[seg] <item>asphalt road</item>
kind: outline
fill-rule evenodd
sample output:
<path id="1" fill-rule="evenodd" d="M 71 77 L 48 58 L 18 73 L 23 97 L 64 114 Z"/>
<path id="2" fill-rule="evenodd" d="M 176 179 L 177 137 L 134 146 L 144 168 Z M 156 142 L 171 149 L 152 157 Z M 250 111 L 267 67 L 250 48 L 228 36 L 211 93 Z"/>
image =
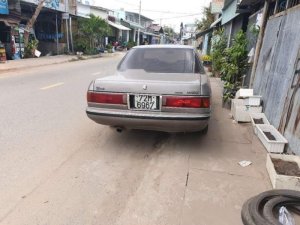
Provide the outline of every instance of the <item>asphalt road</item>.
<path id="1" fill-rule="evenodd" d="M 0 75 L 0 225 L 131 225 L 218 224 L 240 224 L 239 213 L 244 200 L 267 187 L 264 172 L 264 158 L 257 155 L 257 150 L 254 151 L 249 131 L 250 127 L 238 127 L 230 121 L 214 126 L 206 137 L 202 137 L 198 134 L 171 134 L 143 131 L 129 131 L 118 133 L 110 128 L 96 124 L 88 119 L 85 113 L 87 88 L 92 79 L 111 74 L 123 55 L 42 67 Z M 236 163 L 244 158 L 258 163 L 259 167 L 249 167 L 242 171 Z M 224 119 L 224 109 L 218 109 L 212 123 L 217 124 Z M 232 132 L 221 132 L 225 125 Z M 190 156 L 200 151 L 201 155 L 197 157 Z M 226 216 L 228 222 L 225 222 L 221 214 Z M 215 215 L 218 208 L 220 216 Z M 231 153 L 235 148 L 235 154 Z"/>

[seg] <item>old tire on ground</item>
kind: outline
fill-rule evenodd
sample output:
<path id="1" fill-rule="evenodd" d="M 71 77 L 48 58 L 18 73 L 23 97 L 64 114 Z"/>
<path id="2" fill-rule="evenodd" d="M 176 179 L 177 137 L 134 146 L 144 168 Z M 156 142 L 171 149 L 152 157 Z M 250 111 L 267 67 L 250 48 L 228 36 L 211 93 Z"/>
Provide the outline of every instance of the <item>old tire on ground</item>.
<path id="1" fill-rule="evenodd" d="M 267 191 L 260 194 L 246 201 L 243 206 L 241 214 L 242 220 L 244 225 L 280 225 L 279 220 L 278 222 L 278 217 L 273 214 L 278 211 L 278 207 L 285 206 L 291 207 L 295 209 L 294 212 L 299 213 L 300 199 L 300 192 L 291 190 L 270 190 L 272 191 Z"/>

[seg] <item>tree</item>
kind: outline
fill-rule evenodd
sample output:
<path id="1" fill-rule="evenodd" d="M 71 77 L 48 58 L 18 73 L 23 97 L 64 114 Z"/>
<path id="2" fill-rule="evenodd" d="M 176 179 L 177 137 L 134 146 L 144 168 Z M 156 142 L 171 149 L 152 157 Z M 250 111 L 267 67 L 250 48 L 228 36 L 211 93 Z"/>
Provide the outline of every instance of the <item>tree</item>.
<path id="1" fill-rule="evenodd" d="M 164 33 L 168 35 L 170 37 L 174 35 L 175 33 L 173 29 L 173 28 L 166 26 L 164 26 L 163 31 L 164 29 Z"/>
<path id="2" fill-rule="evenodd" d="M 163 30 L 164 28 L 164 33 L 168 36 L 171 42 L 173 42 L 173 40 L 177 35 L 174 30 L 173 28 L 167 26 L 164 26 Z"/>
<path id="3" fill-rule="evenodd" d="M 77 50 L 79 50 L 88 53 L 93 53 L 93 52 L 96 48 L 102 41 L 104 36 L 109 34 L 111 30 L 107 22 L 99 17 L 92 14 L 91 14 L 89 19 L 83 18 L 78 21 L 78 33 L 75 41 Z"/>
<path id="4" fill-rule="evenodd" d="M 196 21 L 197 27 L 197 28 L 199 31 L 203 31 L 209 29 L 211 24 L 214 22 L 214 16 L 211 12 L 210 7 L 204 7 L 203 10 L 203 17 L 200 21 Z"/>
<path id="5" fill-rule="evenodd" d="M 29 41 L 30 30 L 32 29 L 35 23 L 38 16 L 39 16 L 41 9 L 42 11 L 43 5 L 46 0 L 39 0 L 37 7 L 33 15 L 29 21 L 27 22 L 24 33 L 24 42 L 25 46 L 27 46 Z"/>

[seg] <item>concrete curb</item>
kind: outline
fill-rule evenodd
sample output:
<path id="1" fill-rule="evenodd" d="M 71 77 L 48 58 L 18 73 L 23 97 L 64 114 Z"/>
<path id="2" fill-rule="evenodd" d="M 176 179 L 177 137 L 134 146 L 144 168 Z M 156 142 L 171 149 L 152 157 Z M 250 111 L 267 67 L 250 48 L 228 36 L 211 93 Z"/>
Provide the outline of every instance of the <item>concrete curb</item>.
<path id="1" fill-rule="evenodd" d="M 6 68 L 1 68 L 0 66 L 0 74 L 6 73 L 9 72 L 22 70 L 27 69 L 36 68 L 50 65 L 61 64 L 79 61 L 106 57 L 112 57 L 118 54 L 116 53 L 102 53 L 98 55 L 94 55 L 86 56 L 87 55 L 80 56 L 76 55 L 70 56 L 66 56 L 66 59 L 62 59 L 58 60 L 50 59 L 52 60 L 47 61 L 44 59 L 46 61 L 39 64 L 36 64 L 31 61 L 31 63 L 30 64 L 16 65 L 16 67 Z M 10 62 L 5 62 L 7 63 L 1 63 L 0 65 L 4 65 Z M 21 61 L 19 62 L 23 62 L 25 61 Z M 39 58 L 42 59 L 44 58 Z M 40 59 L 35 59 L 38 60 Z"/>

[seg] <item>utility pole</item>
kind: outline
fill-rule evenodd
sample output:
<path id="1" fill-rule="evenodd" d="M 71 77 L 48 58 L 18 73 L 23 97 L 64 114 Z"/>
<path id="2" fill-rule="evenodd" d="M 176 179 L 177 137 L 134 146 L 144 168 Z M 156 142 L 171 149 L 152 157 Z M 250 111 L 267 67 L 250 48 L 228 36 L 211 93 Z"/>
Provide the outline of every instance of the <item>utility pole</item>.
<path id="1" fill-rule="evenodd" d="M 72 18 L 71 15 L 69 19 L 70 31 L 70 40 L 71 48 L 71 52 L 74 53 L 74 48 L 73 39 L 72 24 Z"/>
<path id="2" fill-rule="evenodd" d="M 139 5 L 139 26 L 140 26 L 141 26 L 141 0 L 140 0 Z M 140 27 L 139 28 L 138 29 L 137 45 L 140 45 Z"/>
<path id="3" fill-rule="evenodd" d="M 57 11 L 56 14 L 56 54 L 59 55 L 59 47 L 58 32 L 58 22 Z"/>
<path id="4" fill-rule="evenodd" d="M 67 19 L 65 19 L 66 27 L 66 31 L 67 35 L 66 33 L 67 37 L 66 37 L 67 39 L 67 49 L 69 54 L 70 52 L 69 37 L 69 27 L 68 22 L 69 18 Z M 66 0 L 65 3 L 65 11 L 68 15 L 69 13 L 69 5 L 68 0 Z"/>

